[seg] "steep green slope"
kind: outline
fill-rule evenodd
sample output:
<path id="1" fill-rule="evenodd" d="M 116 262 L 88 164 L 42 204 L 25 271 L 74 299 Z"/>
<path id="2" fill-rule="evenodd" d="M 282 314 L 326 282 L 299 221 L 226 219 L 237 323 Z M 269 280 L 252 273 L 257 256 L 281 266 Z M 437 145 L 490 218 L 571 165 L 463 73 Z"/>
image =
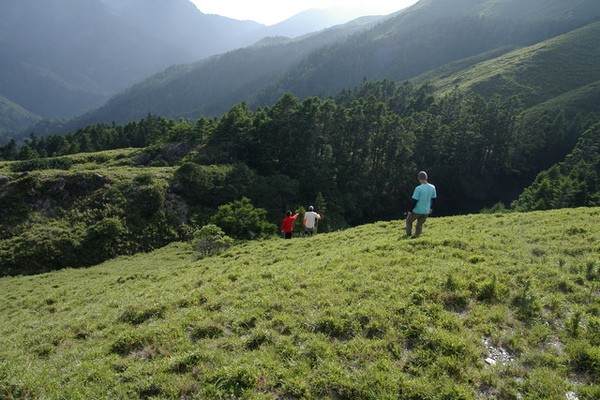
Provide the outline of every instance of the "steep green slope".
<path id="1" fill-rule="evenodd" d="M 386 78 L 401 81 L 415 77 L 424 72 L 447 64 L 494 50 L 506 46 L 521 46 L 533 44 L 595 20 L 594 16 L 600 15 L 600 4 L 590 0 L 566 3 L 559 0 L 528 2 L 512 0 L 472 0 L 452 1 L 433 0 L 421 1 L 398 16 L 380 24 L 373 29 L 339 44 L 318 50 L 292 68 L 257 95 L 254 101 L 260 105 L 287 91 L 301 97 L 319 94 L 330 95 L 344 88 L 355 86 L 365 78 L 373 80 Z"/>
<path id="2" fill-rule="evenodd" d="M 402 239 L 402 221 L 383 222 L 307 239 L 281 240 L 248 243 L 195 262 L 188 244 L 179 243 L 152 253 L 125 257 L 88 269 L 66 270 L 37 276 L 0 278 L 0 393 L 9 398 L 187 398 L 424 399 L 526 398 L 531 399 L 597 398 L 600 394 L 600 319 L 598 315 L 600 208 L 579 209 L 521 214 L 474 215 L 430 219 L 420 240 Z"/>
<path id="3" fill-rule="evenodd" d="M 600 36 L 600 22 L 596 22 L 574 31 L 546 41 L 514 51 L 502 56 L 482 62 L 457 73 L 438 79 L 435 83 L 442 93 L 450 91 L 456 87 L 477 92 L 487 97 L 497 93 L 507 96 L 518 95 L 527 107 L 533 106 L 594 83 L 600 79 L 600 48 L 597 44 Z"/>
<path id="4" fill-rule="evenodd" d="M 524 20 L 549 20 L 572 19 L 584 20 L 600 16 L 598 4 L 595 0 L 530 0 L 526 1 L 518 0 L 455 0 L 451 2 L 440 0 L 421 0 L 413 7 L 413 12 L 424 12 L 430 17 L 436 17 L 440 15 L 450 16 L 464 13 L 494 18 L 520 18 Z"/>
<path id="5" fill-rule="evenodd" d="M 578 114 L 586 115 L 589 114 L 599 114 L 600 112 L 598 105 L 600 105 L 600 80 L 590 84 L 582 86 L 550 99 L 535 106 L 527 110 L 523 116 L 525 123 L 538 120 L 544 115 L 555 115 L 562 110 L 568 118 Z M 595 119 L 600 119 L 600 116 Z"/>
<path id="6" fill-rule="evenodd" d="M 446 64 L 440 67 L 422 74 L 412 79 L 411 82 L 421 85 L 430 82 L 442 86 L 439 82 L 452 76 L 460 73 L 481 63 L 491 60 L 493 60 L 519 48 L 518 46 L 504 46 L 493 50 L 457 61 Z"/>

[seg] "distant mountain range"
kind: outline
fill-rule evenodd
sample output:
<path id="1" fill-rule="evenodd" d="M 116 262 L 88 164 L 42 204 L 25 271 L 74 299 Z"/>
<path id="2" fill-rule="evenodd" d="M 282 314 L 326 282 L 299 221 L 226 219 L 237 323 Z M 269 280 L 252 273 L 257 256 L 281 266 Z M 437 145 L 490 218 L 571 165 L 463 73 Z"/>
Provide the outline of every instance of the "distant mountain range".
<path id="1" fill-rule="evenodd" d="M 322 29 L 340 22 L 330 11 L 312 11 L 300 14 L 289 20 L 269 27 L 250 21 L 239 21 L 215 15 L 202 14 L 189 0 L 54 0 L 50 2 L 37 0 L 21 0 L 0 2 L 0 136 L 26 127 L 43 118 L 70 118 L 102 104 L 111 96 L 139 81 L 172 65 L 195 61 L 212 55 L 247 46 L 269 35 L 293 37 Z"/>
<path id="2" fill-rule="evenodd" d="M 564 1 L 560 0 L 453 0 L 422 0 L 412 7 L 385 18 L 366 18 L 296 38 L 270 37 L 253 45 L 204 58 L 197 62 L 180 64 L 153 75 L 114 96 L 102 106 L 71 120 L 54 123 L 44 122 L 34 127 L 37 134 L 65 133 L 89 124 L 114 121 L 120 123 L 139 119 L 150 113 L 168 117 L 196 119 L 200 116 L 220 116 L 234 104 L 245 101 L 253 107 L 271 104 L 287 91 L 299 97 L 332 95 L 342 90 L 354 87 L 364 80 L 391 79 L 397 81 L 433 82 L 442 91 L 458 86 L 474 90 L 484 95 L 495 93 L 523 96 L 528 107 L 534 107 L 558 97 L 571 100 L 566 94 L 575 91 L 580 96 L 594 96 L 595 91 L 584 87 L 600 80 L 596 42 L 599 35 L 593 25 L 582 29 L 600 18 L 600 2 L 593 0 Z M 42 114 L 7 95 L 3 88 L 1 92 L 9 101 L 1 109 L 20 106 L 27 124 L 34 116 L 61 117 L 58 113 Z M 181 58 L 193 57 L 191 48 L 183 46 L 185 33 L 172 32 L 181 40 L 169 39 L 189 51 L 178 53 Z M 87 102 L 79 101 L 82 109 L 100 105 L 100 99 L 92 97 L 96 91 L 81 92 L 91 98 Z M 121 1 L 103 0 L 114 5 L 112 15 L 126 12 L 116 8 L 128 3 L 131 7 L 142 0 Z M 116 84 L 117 78 L 109 76 L 122 69 L 118 67 L 105 70 L 104 82 Z M 255 34 L 258 24 L 243 25 L 247 38 Z M 61 86 L 67 94 L 72 94 L 78 86 L 69 81 Z M 139 16 L 138 31 L 152 18 Z M 163 13 L 157 20 L 167 27 L 168 13 Z M 562 79 L 571 74 L 572 66 L 577 66 L 577 77 Z M 115 51 L 109 58 L 114 65 L 120 59 Z M 78 3 L 97 3 L 101 0 L 86 0 Z M 156 41 L 156 50 L 165 43 Z M 581 27 L 581 33 L 568 35 Z M 179 0 L 181 8 L 188 0 Z M 198 13 L 196 17 L 211 17 Z M 563 57 L 568 48 L 570 56 Z"/>

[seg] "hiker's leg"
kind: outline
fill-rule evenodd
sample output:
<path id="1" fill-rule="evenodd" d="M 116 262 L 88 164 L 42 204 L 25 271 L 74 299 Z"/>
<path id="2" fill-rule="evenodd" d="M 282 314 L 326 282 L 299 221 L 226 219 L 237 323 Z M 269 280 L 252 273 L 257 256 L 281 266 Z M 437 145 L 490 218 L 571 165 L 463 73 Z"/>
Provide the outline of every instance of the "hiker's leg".
<path id="1" fill-rule="evenodd" d="M 427 219 L 428 215 L 426 214 L 419 214 L 416 225 L 415 234 L 417 237 L 421 235 L 423 226 Z"/>
<path id="2" fill-rule="evenodd" d="M 417 215 L 418 214 L 411 213 L 407 216 L 406 221 L 406 234 L 407 236 L 411 236 L 412 234 L 412 227 Z"/>

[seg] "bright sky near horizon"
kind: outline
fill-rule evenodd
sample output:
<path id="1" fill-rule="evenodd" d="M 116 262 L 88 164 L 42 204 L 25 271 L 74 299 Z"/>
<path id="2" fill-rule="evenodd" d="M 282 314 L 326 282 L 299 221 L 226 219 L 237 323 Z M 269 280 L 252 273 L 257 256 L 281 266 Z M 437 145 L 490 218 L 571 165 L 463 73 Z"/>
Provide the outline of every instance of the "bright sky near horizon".
<path id="1" fill-rule="evenodd" d="M 324 9 L 337 7 L 354 8 L 361 12 L 356 15 L 386 15 L 414 4 L 419 0 L 306 0 L 302 1 L 268 0 L 191 0 L 203 14 L 215 14 L 239 20 L 249 20 L 268 25 L 276 24 L 308 9 Z"/>

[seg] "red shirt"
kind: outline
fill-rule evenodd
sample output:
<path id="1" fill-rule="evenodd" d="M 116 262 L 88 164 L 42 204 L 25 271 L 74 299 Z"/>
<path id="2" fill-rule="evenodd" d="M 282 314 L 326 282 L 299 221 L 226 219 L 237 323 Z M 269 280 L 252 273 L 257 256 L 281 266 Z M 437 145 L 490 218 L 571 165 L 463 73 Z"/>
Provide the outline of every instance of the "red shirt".
<path id="1" fill-rule="evenodd" d="M 281 230 L 286 233 L 292 232 L 293 230 L 293 223 L 298 216 L 300 214 L 295 214 L 295 215 L 287 217 L 284 218 L 282 223 L 281 226 Z"/>

